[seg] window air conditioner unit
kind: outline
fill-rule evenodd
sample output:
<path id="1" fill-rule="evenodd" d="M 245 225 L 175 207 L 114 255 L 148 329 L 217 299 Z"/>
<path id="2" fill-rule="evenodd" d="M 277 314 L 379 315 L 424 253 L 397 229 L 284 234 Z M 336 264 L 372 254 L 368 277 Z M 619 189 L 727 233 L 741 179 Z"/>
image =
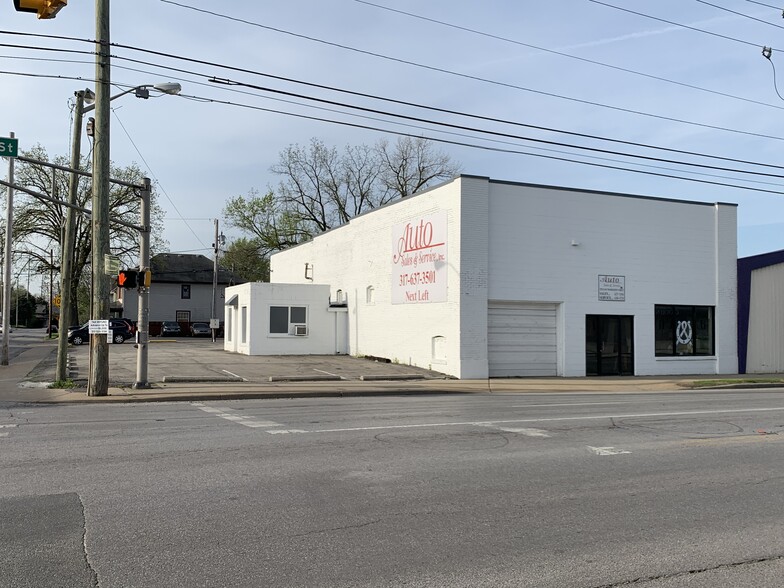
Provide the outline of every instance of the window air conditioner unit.
<path id="1" fill-rule="evenodd" d="M 307 326 L 303 324 L 296 324 L 298 325 L 294 325 L 294 335 L 297 336 L 303 336 L 307 335 Z"/>

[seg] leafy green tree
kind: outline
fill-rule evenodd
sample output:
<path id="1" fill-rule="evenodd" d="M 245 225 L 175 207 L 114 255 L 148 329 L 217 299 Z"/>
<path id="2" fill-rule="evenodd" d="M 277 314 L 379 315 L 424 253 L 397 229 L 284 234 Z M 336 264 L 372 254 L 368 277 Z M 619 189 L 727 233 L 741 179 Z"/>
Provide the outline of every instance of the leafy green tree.
<path id="1" fill-rule="evenodd" d="M 54 251 L 54 271 L 59 273 L 59 261 L 67 207 L 62 204 L 68 200 L 70 173 L 50 168 L 36 163 L 28 163 L 20 160 L 16 167 L 14 183 L 54 199 L 56 202 L 39 199 L 18 190 L 14 205 L 14 248 L 33 258 L 43 273 L 50 270 L 50 251 Z M 79 323 L 79 289 L 90 283 L 89 270 L 92 251 L 90 218 L 86 215 L 77 211 L 75 227 L 74 271 L 71 292 L 73 323 Z M 134 189 L 112 182 L 109 196 L 111 216 L 125 221 L 138 223 L 140 200 Z M 135 265 L 138 251 L 138 231 L 115 223 L 110 223 L 110 251 L 126 264 Z M 151 195 L 151 248 L 155 253 L 168 245 L 163 238 L 163 217 L 157 203 L 157 195 L 154 188 Z M 125 167 L 111 166 L 111 177 L 127 183 L 141 184 L 145 173 L 135 164 Z M 92 195 L 90 177 L 79 176 L 76 205 L 89 209 Z M 37 146 L 22 154 L 28 158 L 49 163 L 50 159 L 44 147 Z M 69 167 L 69 157 L 59 156 L 50 161 L 55 164 Z M 83 158 L 82 169 L 89 169 L 89 159 Z"/>
<path id="2" fill-rule="evenodd" d="M 221 266 L 237 274 L 245 281 L 269 281 L 269 258 L 263 253 L 264 247 L 258 238 L 240 238 L 233 241 L 226 249 L 221 256 L 220 261 Z"/>

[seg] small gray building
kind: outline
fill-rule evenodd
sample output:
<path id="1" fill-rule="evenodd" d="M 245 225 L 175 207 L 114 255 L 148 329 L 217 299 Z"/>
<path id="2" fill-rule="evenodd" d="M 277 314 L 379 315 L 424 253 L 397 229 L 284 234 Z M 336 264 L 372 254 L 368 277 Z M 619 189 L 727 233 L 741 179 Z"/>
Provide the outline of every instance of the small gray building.
<path id="1" fill-rule="evenodd" d="M 175 321 L 179 323 L 183 332 L 188 332 L 189 325 L 194 322 L 209 322 L 212 313 L 214 262 L 205 256 L 189 254 L 161 253 L 151 259 L 152 282 L 150 289 L 150 335 L 158 334 L 161 321 Z M 215 309 L 217 317 L 222 323 L 224 318 L 225 287 L 244 282 L 241 278 L 232 272 L 219 268 L 217 274 L 217 287 Z M 135 289 L 121 290 L 124 317 L 136 319 L 138 312 L 138 295 Z"/>

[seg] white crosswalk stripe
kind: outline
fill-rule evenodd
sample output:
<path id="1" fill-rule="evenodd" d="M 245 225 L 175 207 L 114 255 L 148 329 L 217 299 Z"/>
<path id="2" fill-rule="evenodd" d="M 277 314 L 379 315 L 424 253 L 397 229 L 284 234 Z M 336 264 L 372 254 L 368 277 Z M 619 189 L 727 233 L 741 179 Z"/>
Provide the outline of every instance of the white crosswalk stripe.
<path id="1" fill-rule="evenodd" d="M 587 446 L 589 450 L 597 455 L 602 456 L 607 456 L 623 454 L 630 454 L 631 452 L 627 450 L 620 449 L 613 447 L 599 447 Z"/>
<path id="2" fill-rule="evenodd" d="M 193 402 L 192 405 L 202 411 L 220 418 L 251 428 L 281 428 L 285 426 L 273 421 L 256 419 L 256 417 L 244 415 L 239 415 L 228 408 L 220 408 L 207 406 L 201 403 Z M 280 430 L 279 429 L 266 431 L 270 433 L 280 432 L 285 433 L 294 432 L 289 430 Z M 298 432 L 305 432 L 303 431 L 295 431 Z"/>

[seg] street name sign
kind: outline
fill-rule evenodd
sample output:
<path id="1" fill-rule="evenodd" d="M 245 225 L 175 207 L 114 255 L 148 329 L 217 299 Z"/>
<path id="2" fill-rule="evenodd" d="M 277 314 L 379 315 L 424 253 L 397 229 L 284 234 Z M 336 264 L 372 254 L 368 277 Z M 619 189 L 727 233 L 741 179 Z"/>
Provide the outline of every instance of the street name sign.
<path id="1" fill-rule="evenodd" d="M 0 137 L 0 157 L 17 157 L 18 153 L 18 139 L 14 138 Z"/>

